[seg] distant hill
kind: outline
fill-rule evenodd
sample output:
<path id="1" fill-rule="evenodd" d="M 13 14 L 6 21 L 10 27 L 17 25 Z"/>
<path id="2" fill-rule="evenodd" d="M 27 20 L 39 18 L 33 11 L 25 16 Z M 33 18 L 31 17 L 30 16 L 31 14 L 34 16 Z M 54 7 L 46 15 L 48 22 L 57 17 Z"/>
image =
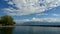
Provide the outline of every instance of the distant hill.
<path id="1" fill-rule="evenodd" d="M 60 25 L 60 22 L 45 22 L 33 21 L 28 21 L 30 22 L 25 22 L 17 24 L 18 25 Z"/>

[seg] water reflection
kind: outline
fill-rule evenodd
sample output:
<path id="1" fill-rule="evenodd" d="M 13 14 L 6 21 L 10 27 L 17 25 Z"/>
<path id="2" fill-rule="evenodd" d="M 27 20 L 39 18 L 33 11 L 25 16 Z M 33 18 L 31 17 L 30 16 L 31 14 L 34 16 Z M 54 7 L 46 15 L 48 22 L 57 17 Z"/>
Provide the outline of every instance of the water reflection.
<path id="1" fill-rule="evenodd" d="M 14 34 L 60 34 L 60 27 L 44 27 L 32 26 L 17 26 L 14 31 Z"/>
<path id="2" fill-rule="evenodd" d="M 13 31 L 14 27 L 0 27 L 0 34 L 13 34 Z"/>
<path id="3" fill-rule="evenodd" d="M 38 26 L 40 27 L 36 26 L 17 26 L 15 27 L 0 27 L 0 34 L 60 34 L 60 27 L 42 27 Z"/>

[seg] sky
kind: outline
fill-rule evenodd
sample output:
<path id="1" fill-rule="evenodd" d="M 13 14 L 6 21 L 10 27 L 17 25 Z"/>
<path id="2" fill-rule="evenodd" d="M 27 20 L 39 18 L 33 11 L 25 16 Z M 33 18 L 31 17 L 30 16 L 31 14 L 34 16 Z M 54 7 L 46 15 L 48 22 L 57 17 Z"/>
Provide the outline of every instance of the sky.
<path id="1" fill-rule="evenodd" d="M 60 0 L 0 0 L 0 16 L 7 15 L 11 16 L 15 19 L 13 20 L 17 22 L 16 23 L 20 22 L 23 21 L 21 22 L 30 21 L 35 21 L 48 22 L 60 22 Z"/>

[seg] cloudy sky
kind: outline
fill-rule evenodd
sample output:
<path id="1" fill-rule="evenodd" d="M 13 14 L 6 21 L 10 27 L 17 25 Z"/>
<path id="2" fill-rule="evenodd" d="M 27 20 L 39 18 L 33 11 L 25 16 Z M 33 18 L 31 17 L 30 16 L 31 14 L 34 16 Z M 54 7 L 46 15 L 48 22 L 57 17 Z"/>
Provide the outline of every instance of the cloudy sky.
<path id="1" fill-rule="evenodd" d="M 9 15 L 13 17 L 15 19 L 13 20 L 17 22 L 24 21 L 36 21 L 49 22 L 60 22 L 60 0 L 0 0 L 0 16 L 5 15 Z"/>

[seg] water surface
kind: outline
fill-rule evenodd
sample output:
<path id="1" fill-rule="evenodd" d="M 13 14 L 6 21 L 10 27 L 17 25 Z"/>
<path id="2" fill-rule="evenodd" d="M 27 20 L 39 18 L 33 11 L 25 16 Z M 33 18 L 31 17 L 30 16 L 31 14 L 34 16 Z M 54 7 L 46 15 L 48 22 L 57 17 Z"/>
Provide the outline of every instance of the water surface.
<path id="1" fill-rule="evenodd" d="M 60 27 L 46 27 L 34 26 L 17 26 L 15 27 L 0 27 L 0 34 L 60 34 Z"/>

